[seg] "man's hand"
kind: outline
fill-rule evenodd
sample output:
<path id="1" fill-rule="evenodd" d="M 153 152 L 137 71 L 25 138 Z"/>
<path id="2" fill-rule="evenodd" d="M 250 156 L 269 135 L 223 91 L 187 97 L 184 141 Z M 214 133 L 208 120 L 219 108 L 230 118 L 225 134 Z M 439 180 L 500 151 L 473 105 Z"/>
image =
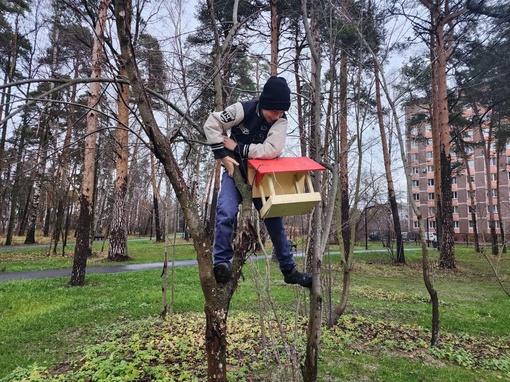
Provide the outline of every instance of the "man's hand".
<path id="1" fill-rule="evenodd" d="M 235 166 L 239 166 L 239 163 L 235 160 L 229 156 L 227 156 L 223 158 L 222 157 L 221 161 L 224 166 L 227 170 L 228 174 L 232 177 L 234 173 Z"/>
<path id="2" fill-rule="evenodd" d="M 237 145 L 236 140 L 235 142 L 232 138 L 225 136 L 223 138 L 223 143 L 225 148 L 231 151 L 233 151 L 236 149 Z"/>

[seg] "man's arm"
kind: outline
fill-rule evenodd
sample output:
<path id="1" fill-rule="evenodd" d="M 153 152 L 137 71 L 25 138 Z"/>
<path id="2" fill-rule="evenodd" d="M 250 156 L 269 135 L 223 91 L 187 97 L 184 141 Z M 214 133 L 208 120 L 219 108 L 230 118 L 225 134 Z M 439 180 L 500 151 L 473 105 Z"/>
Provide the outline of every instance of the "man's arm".
<path id="1" fill-rule="evenodd" d="M 204 131 L 208 142 L 211 146 L 215 159 L 222 159 L 228 156 L 228 153 L 225 147 L 223 139 L 225 136 L 228 130 L 242 122 L 244 118 L 244 111 L 241 103 L 238 102 L 228 107 L 224 110 L 220 112 L 214 112 L 210 114 L 204 125 Z"/>
<path id="2" fill-rule="evenodd" d="M 244 157 L 252 159 L 272 159 L 278 157 L 283 151 L 285 144 L 288 124 L 286 118 L 280 118 L 272 125 L 264 142 L 259 144 L 240 145 L 239 149 Z"/>

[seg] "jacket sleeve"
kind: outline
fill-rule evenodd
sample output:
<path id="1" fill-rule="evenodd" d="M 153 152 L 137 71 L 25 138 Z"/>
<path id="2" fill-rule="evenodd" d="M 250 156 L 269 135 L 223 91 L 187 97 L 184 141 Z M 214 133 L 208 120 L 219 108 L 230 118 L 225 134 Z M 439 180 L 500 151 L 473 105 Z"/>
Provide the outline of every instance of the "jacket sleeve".
<path id="1" fill-rule="evenodd" d="M 244 145 L 244 147 L 239 147 L 243 156 L 252 159 L 272 159 L 278 157 L 282 152 L 285 145 L 288 121 L 284 118 L 280 118 L 272 125 L 264 142 L 259 144 Z"/>
<path id="2" fill-rule="evenodd" d="M 204 125 L 204 130 L 208 144 L 211 146 L 215 159 L 221 159 L 227 156 L 228 153 L 223 144 L 223 137 L 228 130 L 242 122 L 244 118 L 244 110 L 241 103 L 239 102 L 229 106 L 225 110 L 211 113 L 206 121 Z"/>

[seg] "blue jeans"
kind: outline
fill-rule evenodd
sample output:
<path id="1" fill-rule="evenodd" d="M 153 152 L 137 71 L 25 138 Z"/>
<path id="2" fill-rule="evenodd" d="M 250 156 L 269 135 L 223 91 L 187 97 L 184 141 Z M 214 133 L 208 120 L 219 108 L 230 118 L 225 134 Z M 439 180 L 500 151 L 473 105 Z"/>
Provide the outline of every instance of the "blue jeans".
<path id="1" fill-rule="evenodd" d="M 232 241 L 233 237 L 234 227 L 242 198 L 235 185 L 233 178 L 225 171 L 222 176 L 220 193 L 219 194 L 216 215 L 215 237 L 213 250 L 214 258 L 214 265 L 231 261 L 233 257 Z M 264 218 L 264 222 L 274 247 L 274 252 L 281 271 L 286 272 L 291 271 L 295 264 L 288 241 L 283 223 L 282 217 Z M 254 198 L 253 203 L 258 212 L 262 207 L 262 202 L 260 198 Z"/>

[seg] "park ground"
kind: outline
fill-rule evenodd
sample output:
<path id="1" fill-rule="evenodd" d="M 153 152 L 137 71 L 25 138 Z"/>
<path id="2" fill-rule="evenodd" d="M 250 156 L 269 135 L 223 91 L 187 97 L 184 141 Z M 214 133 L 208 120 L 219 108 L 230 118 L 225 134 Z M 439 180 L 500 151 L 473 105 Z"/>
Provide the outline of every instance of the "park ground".
<path id="1" fill-rule="evenodd" d="M 170 268 L 166 318 L 162 319 L 162 285 L 161 268 L 111 274 L 90 274 L 84 287 L 69 287 L 65 277 L 0 282 L 0 381 L 204 381 L 205 377 L 203 299 L 196 266 Z M 362 244 L 355 255 L 350 299 L 347 310 L 336 325 L 323 328 L 319 360 L 319 381 L 510 381 L 510 298 L 504 291 L 510 287 L 510 258 L 505 254 L 497 257 L 474 253 L 473 248 L 456 247 L 457 267 L 454 271 L 437 269 L 437 250 L 431 250 L 433 278 L 441 304 L 440 346 L 430 347 L 430 302 L 421 277 L 421 253 L 412 244 L 406 254 L 407 265 L 392 266 L 387 250 L 372 242 L 368 252 Z M 272 381 L 291 380 L 304 356 L 308 302 L 308 292 L 302 288 L 285 285 L 273 262 L 253 258 L 245 265 L 243 279 L 231 303 L 229 315 L 229 381 Z M 47 247 L 19 247 L 0 251 L 0 272 L 69 268 L 72 263 L 72 249 L 61 255 L 48 255 Z M 171 261 L 194 259 L 193 247 L 183 242 L 169 246 L 146 239 L 129 241 L 130 264 L 162 262 L 165 249 Z M 338 248 L 331 248 L 324 258 L 322 273 L 324 288 L 324 321 L 339 299 L 342 282 Z M 112 265 L 106 260 L 107 242 L 94 242 L 94 254 L 88 261 L 88 267 Z"/>

